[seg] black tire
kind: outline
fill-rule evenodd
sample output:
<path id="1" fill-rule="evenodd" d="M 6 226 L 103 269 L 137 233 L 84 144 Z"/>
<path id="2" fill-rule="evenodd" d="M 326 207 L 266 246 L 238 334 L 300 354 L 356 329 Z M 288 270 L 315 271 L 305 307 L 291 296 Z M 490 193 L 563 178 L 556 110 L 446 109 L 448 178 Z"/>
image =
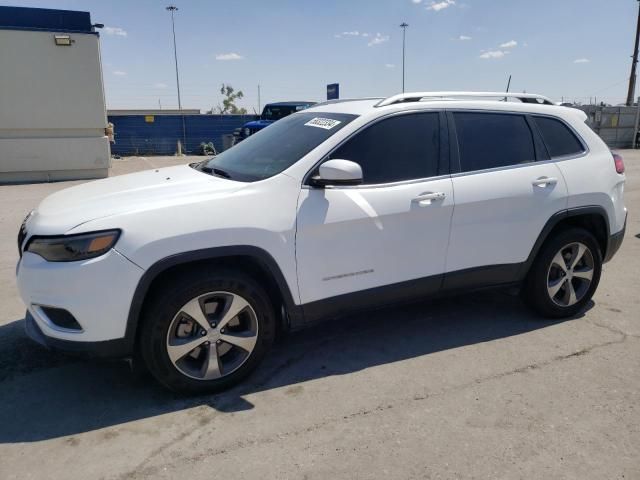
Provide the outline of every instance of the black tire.
<path id="1" fill-rule="evenodd" d="M 273 343 L 276 331 L 276 322 L 273 307 L 266 292 L 251 278 L 243 273 L 225 269 L 205 273 L 194 270 L 189 274 L 179 276 L 165 285 L 152 297 L 143 314 L 139 343 L 140 352 L 151 374 L 163 385 L 174 391 L 189 393 L 201 393 L 221 391 L 238 383 L 250 374 L 259 364 Z M 252 322 L 257 323 L 256 332 L 257 339 L 253 348 L 241 365 L 229 373 L 214 379 L 196 379 L 185 374 L 169 357 L 168 337 L 170 328 L 174 329 L 175 320 L 187 303 L 210 292 L 227 292 L 241 297 L 251 306 Z M 196 339 L 197 335 L 189 338 Z"/>
<path id="2" fill-rule="evenodd" d="M 534 310 L 541 315 L 548 318 L 564 318 L 574 316 L 583 310 L 586 305 L 591 299 L 599 283 L 602 266 L 602 253 L 595 237 L 589 232 L 581 228 L 568 228 L 555 234 L 545 242 L 537 256 L 525 280 L 522 292 L 524 301 Z M 574 282 L 571 286 L 578 301 L 572 304 L 561 305 L 562 301 L 558 297 L 564 297 L 567 287 L 566 279 L 562 279 L 569 274 L 563 273 L 554 260 L 563 247 L 569 248 L 563 252 L 571 252 L 570 245 L 581 244 L 588 249 L 591 256 L 587 258 L 587 252 L 585 254 L 584 266 L 587 262 L 593 265 L 580 267 L 587 271 L 591 266 L 592 272 L 591 283 L 587 285 L 579 277 L 569 281 Z M 553 280 L 554 284 L 565 282 L 555 297 L 551 297 L 551 277 L 555 274 L 558 280 Z M 581 287 L 582 291 L 578 299 L 578 291 Z M 573 269 L 571 269 L 571 278 L 573 278 Z"/>

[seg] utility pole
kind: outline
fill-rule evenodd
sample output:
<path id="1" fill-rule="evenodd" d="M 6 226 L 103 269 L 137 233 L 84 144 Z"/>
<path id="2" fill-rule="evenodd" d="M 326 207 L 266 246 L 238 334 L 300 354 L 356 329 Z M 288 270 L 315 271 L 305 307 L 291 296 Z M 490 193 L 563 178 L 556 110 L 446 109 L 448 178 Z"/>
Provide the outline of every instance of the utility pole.
<path id="1" fill-rule="evenodd" d="M 258 112 L 261 112 L 261 104 L 260 91 L 260 87 L 259 83 L 257 87 L 258 99 Z"/>
<path id="2" fill-rule="evenodd" d="M 166 7 L 166 11 L 170 11 L 171 15 L 172 27 L 173 38 L 174 56 L 176 75 L 176 80 L 178 100 L 178 108 L 182 117 L 183 143 L 183 147 L 186 151 L 186 132 L 184 115 L 182 114 L 181 99 L 179 79 L 179 75 L 176 42 L 174 13 L 179 10 L 175 5 L 171 5 Z"/>
<path id="3" fill-rule="evenodd" d="M 638 52 L 640 36 L 640 3 L 639 8 L 638 15 L 636 32 L 634 50 L 632 60 L 631 75 L 630 73 L 629 85 L 626 103 L 627 106 L 631 106 L 633 104 L 633 100 L 635 92 L 636 76 L 636 68 L 638 60 Z"/>
<path id="4" fill-rule="evenodd" d="M 406 33 L 406 29 L 409 25 L 405 22 L 403 22 L 400 26 L 403 30 L 403 34 L 402 55 L 402 93 L 406 92 L 405 91 L 405 55 Z"/>

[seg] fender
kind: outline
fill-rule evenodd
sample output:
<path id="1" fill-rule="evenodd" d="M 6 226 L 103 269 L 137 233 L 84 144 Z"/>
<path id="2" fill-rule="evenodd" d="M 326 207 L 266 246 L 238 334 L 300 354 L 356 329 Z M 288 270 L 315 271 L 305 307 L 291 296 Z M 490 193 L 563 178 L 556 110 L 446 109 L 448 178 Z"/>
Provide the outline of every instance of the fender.
<path id="1" fill-rule="evenodd" d="M 605 209 L 601 206 L 595 205 L 587 206 L 575 207 L 560 211 L 551 216 L 543 228 L 536 241 L 526 261 L 522 264 L 518 275 L 520 281 L 524 279 L 537 255 L 539 251 L 553 229 L 562 221 L 568 218 L 591 214 L 595 214 L 601 217 L 604 221 L 606 226 L 607 244 L 606 250 L 603 253 L 603 259 L 607 258 L 611 238 L 609 220 Z"/>
<path id="2" fill-rule="evenodd" d="M 304 323 L 304 319 L 302 309 L 296 305 L 288 285 L 280 268 L 272 256 L 266 251 L 258 247 L 246 245 L 234 246 L 217 247 L 184 252 L 166 257 L 158 261 L 146 270 L 139 282 L 133 295 L 126 326 L 125 337 L 126 351 L 134 352 L 136 334 L 143 304 L 150 287 L 154 280 L 163 272 L 169 268 L 197 261 L 220 259 L 235 256 L 245 256 L 257 261 L 274 279 L 282 296 L 289 319 L 290 327 L 294 328 Z"/>

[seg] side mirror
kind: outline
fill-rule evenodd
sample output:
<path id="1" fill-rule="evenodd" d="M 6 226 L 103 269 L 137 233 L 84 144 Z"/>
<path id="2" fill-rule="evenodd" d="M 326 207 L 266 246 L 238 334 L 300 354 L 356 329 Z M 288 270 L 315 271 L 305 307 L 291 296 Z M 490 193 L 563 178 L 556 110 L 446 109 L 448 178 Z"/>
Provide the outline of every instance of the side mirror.
<path id="1" fill-rule="evenodd" d="M 362 170 L 359 164 L 348 160 L 338 159 L 332 159 L 321 164 L 319 168 L 319 174 L 311 178 L 311 185 L 321 187 L 331 185 L 340 185 L 344 186 L 361 184 L 363 180 Z"/>

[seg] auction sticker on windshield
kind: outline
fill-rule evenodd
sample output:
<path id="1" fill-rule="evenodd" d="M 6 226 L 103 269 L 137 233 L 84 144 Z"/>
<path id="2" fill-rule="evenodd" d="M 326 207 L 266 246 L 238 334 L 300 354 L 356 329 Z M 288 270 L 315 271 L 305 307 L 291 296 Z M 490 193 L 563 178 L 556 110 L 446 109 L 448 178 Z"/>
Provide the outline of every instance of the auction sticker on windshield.
<path id="1" fill-rule="evenodd" d="M 315 117 L 303 125 L 308 126 L 316 127 L 324 129 L 329 130 L 341 123 L 341 121 L 325 118 Z"/>

